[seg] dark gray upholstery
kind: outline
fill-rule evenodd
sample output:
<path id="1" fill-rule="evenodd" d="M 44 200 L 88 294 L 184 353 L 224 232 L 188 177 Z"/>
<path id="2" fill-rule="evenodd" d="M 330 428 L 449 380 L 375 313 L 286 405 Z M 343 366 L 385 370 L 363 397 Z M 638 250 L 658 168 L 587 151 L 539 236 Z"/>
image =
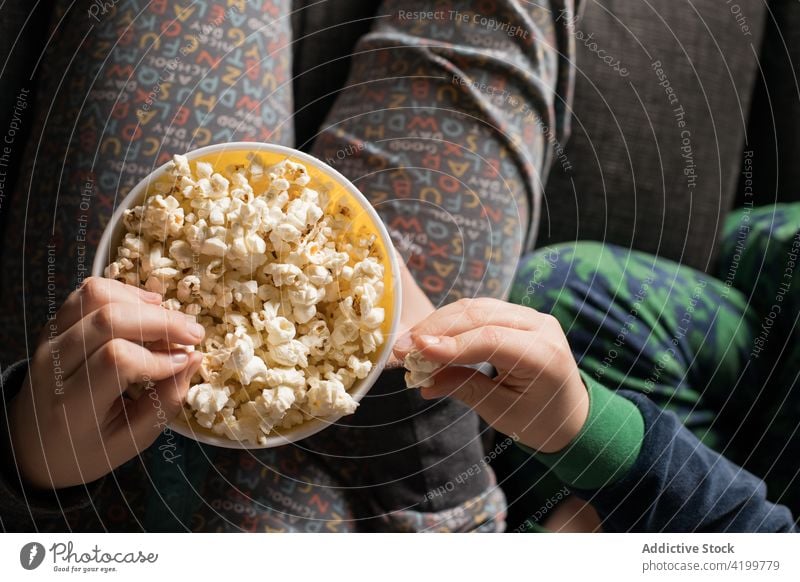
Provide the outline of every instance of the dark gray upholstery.
<path id="1" fill-rule="evenodd" d="M 19 96 L 22 94 L 28 106 L 22 113 L 22 118 L 10 145 L 9 163 L 2 170 L 6 172 L 3 190 L 4 198 L 0 207 L 0 233 L 5 227 L 6 205 L 13 203 L 12 196 L 13 186 L 18 176 L 17 170 L 31 124 L 31 112 L 35 95 L 34 65 L 47 37 L 46 32 L 52 3 L 48 0 L 41 2 L 30 2 L 19 0 L 10 0 L 3 3 L 0 9 L 0 140 L 6 145 L 5 141 Z"/>
<path id="2" fill-rule="evenodd" d="M 761 54 L 760 63 L 763 74 L 756 86 L 748 129 L 748 149 L 753 150 L 753 190 L 758 193 L 759 203 L 798 201 L 800 197 L 800 165 L 797 158 L 800 150 L 800 48 L 800 4 L 791 0 L 773 0 L 770 4 L 770 13 L 767 18 Z M 738 204 L 742 204 L 745 176 L 740 181 Z"/>
<path id="3" fill-rule="evenodd" d="M 590 0 L 576 28 L 597 43 L 596 49 L 619 60 L 630 74 L 623 78 L 583 42 L 576 40 L 578 74 L 576 85 L 572 136 L 565 149 L 573 170 L 565 171 L 555 162 L 548 182 L 538 245 L 581 239 L 601 240 L 651 252 L 705 270 L 712 256 L 716 234 L 735 197 L 753 84 L 755 79 L 765 11 L 762 0 L 738 0 L 752 33 L 746 37 L 731 12 L 719 0 L 684 1 Z M 659 59 L 685 113 L 685 128 L 680 128 L 671 104 L 651 64 Z M 697 178 L 693 191 L 687 187 L 681 132 L 688 130 Z"/>

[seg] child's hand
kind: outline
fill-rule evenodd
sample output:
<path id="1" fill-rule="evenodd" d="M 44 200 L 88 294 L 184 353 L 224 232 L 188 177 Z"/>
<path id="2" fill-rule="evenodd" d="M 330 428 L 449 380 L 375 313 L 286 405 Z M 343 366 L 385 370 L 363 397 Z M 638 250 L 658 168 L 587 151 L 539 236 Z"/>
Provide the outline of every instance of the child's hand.
<path id="1" fill-rule="evenodd" d="M 579 433 L 588 416 L 589 398 L 563 331 L 555 318 L 531 309 L 488 298 L 461 300 L 443 307 L 413 328 L 410 335 L 399 339 L 394 348 L 395 354 L 401 359 L 413 349 L 418 349 L 425 359 L 448 366 L 435 373 L 435 386 L 420 389 L 425 398 L 454 396 L 474 408 L 483 419 L 503 433 L 518 436 L 523 444 L 543 452 L 554 452 L 563 448 Z M 498 371 L 494 379 L 465 366 L 489 361 Z"/>
<path id="2" fill-rule="evenodd" d="M 89 278 L 78 291 L 71 294 L 53 319 L 46 324 L 42 339 L 30 363 L 29 375 L 22 390 L 11 404 L 10 425 L 16 461 L 23 476 L 31 485 L 43 488 L 59 488 L 93 481 L 132 458 L 151 444 L 180 410 L 190 379 L 201 363 L 200 354 L 177 351 L 155 351 L 143 347 L 143 342 L 177 343 L 187 345 L 199 343 L 204 335 L 204 329 L 189 316 L 162 308 L 160 296 L 108 279 Z M 132 383 L 152 383 L 152 387 L 135 402 L 122 396 Z"/>

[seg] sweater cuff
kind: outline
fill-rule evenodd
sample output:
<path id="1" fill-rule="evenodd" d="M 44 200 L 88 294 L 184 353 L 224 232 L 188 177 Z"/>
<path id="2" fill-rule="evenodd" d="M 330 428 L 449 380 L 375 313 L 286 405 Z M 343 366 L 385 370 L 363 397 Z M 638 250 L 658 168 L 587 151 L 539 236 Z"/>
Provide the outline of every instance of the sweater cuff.
<path id="1" fill-rule="evenodd" d="M 576 489 L 589 490 L 597 489 L 610 485 L 623 478 L 631 469 L 639 455 L 644 439 L 644 421 L 641 413 L 634 403 L 606 388 L 581 370 L 581 375 L 589 394 L 589 413 L 585 424 L 573 441 L 562 450 L 554 453 L 541 453 L 532 451 L 537 459 L 550 468 L 566 484 Z"/>
<path id="2" fill-rule="evenodd" d="M 0 375 L 0 527 L 13 531 L 29 531 L 36 528 L 35 519 L 51 517 L 61 517 L 66 512 L 87 506 L 103 482 L 103 478 L 89 484 L 55 490 L 39 489 L 26 486 L 20 475 L 14 459 L 8 422 L 8 405 L 21 389 L 28 371 L 28 362 L 23 360 L 4 369 Z"/>

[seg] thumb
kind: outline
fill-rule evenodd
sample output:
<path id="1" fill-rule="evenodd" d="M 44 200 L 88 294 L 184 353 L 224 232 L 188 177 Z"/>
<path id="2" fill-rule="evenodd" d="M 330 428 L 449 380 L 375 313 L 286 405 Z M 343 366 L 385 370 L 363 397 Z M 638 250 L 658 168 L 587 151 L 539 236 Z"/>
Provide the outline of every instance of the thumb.
<path id="1" fill-rule="evenodd" d="M 189 362 L 183 370 L 172 377 L 156 383 L 154 388 L 158 393 L 170 420 L 180 411 L 190 386 L 191 379 L 199 369 L 202 362 L 202 354 L 197 352 L 193 352 L 189 354 Z"/>
<path id="2" fill-rule="evenodd" d="M 480 409 L 494 408 L 493 403 L 499 399 L 506 389 L 478 370 L 470 367 L 449 366 L 437 371 L 434 377 L 434 386 L 420 388 L 421 396 L 426 399 L 449 397 L 456 398 L 480 413 Z"/>
<path id="3" fill-rule="evenodd" d="M 194 352 L 189 354 L 189 362 L 184 369 L 173 376 L 155 383 L 142 394 L 142 396 L 128 406 L 128 419 L 129 427 L 128 438 L 133 437 L 136 443 L 137 450 L 142 450 L 151 444 L 166 427 L 180 412 L 192 377 L 199 368 L 202 361 L 202 354 Z"/>

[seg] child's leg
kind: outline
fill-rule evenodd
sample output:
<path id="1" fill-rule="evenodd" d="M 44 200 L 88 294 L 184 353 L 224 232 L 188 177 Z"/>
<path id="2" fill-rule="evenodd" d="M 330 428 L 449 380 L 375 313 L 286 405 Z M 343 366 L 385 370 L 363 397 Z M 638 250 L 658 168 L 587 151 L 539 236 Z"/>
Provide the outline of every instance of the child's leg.
<path id="1" fill-rule="evenodd" d="M 63 517 L 37 522 L 41 531 L 113 531 L 280 532 L 357 532 L 359 524 L 352 509 L 361 501 L 348 493 L 319 459 L 294 446 L 239 454 L 202 446 L 198 443 L 173 434 L 163 436 L 139 457 L 122 466 L 109 476 L 93 497 L 91 507 L 65 513 Z"/>
<path id="2" fill-rule="evenodd" d="M 186 3 L 134 1 L 119 2 L 107 11 L 84 0 L 74 3 L 58 1 L 54 36 L 40 66 L 42 83 L 37 96 L 35 125 L 8 223 L 24 229 L 24 236 L 8 236 L 2 246 L 2 269 L 10 275 L 1 287 L 4 362 L 25 355 L 23 314 L 27 317 L 30 342 L 46 317 L 50 300 L 56 307 L 90 268 L 94 249 L 113 208 L 136 182 L 172 155 L 212 143 L 249 139 L 293 146 L 292 114 L 290 0 L 224 3 L 203 0 Z M 95 530 L 186 529 L 209 530 L 282 530 L 353 529 L 347 498 L 319 459 L 292 447 L 252 453 L 198 447 L 197 443 L 174 435 L 165 435 L 152 447 L 108 477 L 94 501 L 94 506 L 37 527 L 53 529 Z"/>
<path id="3" fill-rule="evenodd" d="M 703 273 L 651 255 L 614 246 L 588 242 L 553 247 L 540 251 L 522 264 L 512 296 L 512 301 L 552 313 L 564 327 L 581 368 L 609 387 L 644 392 L 663 407 L 674 411 L 684 419 L 685 424 L 712 445 L 716 444 L 714 423 L 717 412 L 707 401 L 713 395 L 728 394 L 745 374 L 753 374 L 746 367 L 756 318 L 740 292 Z"/>
<path id="4" fill-rule="evenodd" d="M 188 3 L 132 1 L 106 3 L 53 1 L 52 37 L 36 71 L 41 82 L 32 98 L 35 102 L 30 136 L 6 224 L 13 226 L 0 247 L 0 268 L 8 275 L 0 289 L 0 322 L 5 334 L 0 348 L 0 362 L 7 364 L 26 356 L 52 308 L 57 308 L 72 289 L 89 274 L 96 246 L 113 209 L 134 185 L 173 155 L 206 145 L 239 140 L 254 140 L 293 145 L 292 117 L 290 0 L 226 3 L 204 0 Z"/>
<path id="5" fill-rule="evenodd" d="M 746 365 L 754 337 L 757 318 L 740 292 L 705 274 L 650 255 L 609 245 L 587 242 L 542 249 L 523 261 L 511 297 L 512 301 L 551 313 L 559 319 L 567 334 L 580 367 L 610 388 L 645 392 L 662 407 L 676 412 L 699 437 L 724 453 L 728 452 L 729 426 L 718 416 L 730 396 L 738 394 L 739 386 L 749 386 L 756 377 L 755 371 Z M 561 488 L 535 462 L 520 458 L 504 470 L 526 473 L 525 479 L 512 477 L 507 488 L 510 506 L 517 520 L 542 511 Z M 514 510 L 514 496 L 523 496 L 525 508 L 521 513 Z M 538 487 L 538 491 L 528 492 L 531 483 Z"/>
<path id="6" fill-rule="evenodd" d="M 475 10 L 517 27 L 519 39 L 479 24 L 476 18 L 447 23 L 445 18 L 409 19 L 410 10 L 431 8 L 435 3 L 382 0 L 372 28 L 355 47 L 348 79 L 311 149 L 352 180 L 377 209 L 419 285 L 437 306 L 464 297 L 507 297 L 520 255 L 531 246 L 538 224 L 541 189 L 554 149 L 567 128 L 572 71 L 560 61 L 570 50 L 565 22 L 571 10 L 570 3 L 519 3 L 501 0 L 481 5 L 461 0 L 449 3 L 450 13 L 472 14 Z"/>

